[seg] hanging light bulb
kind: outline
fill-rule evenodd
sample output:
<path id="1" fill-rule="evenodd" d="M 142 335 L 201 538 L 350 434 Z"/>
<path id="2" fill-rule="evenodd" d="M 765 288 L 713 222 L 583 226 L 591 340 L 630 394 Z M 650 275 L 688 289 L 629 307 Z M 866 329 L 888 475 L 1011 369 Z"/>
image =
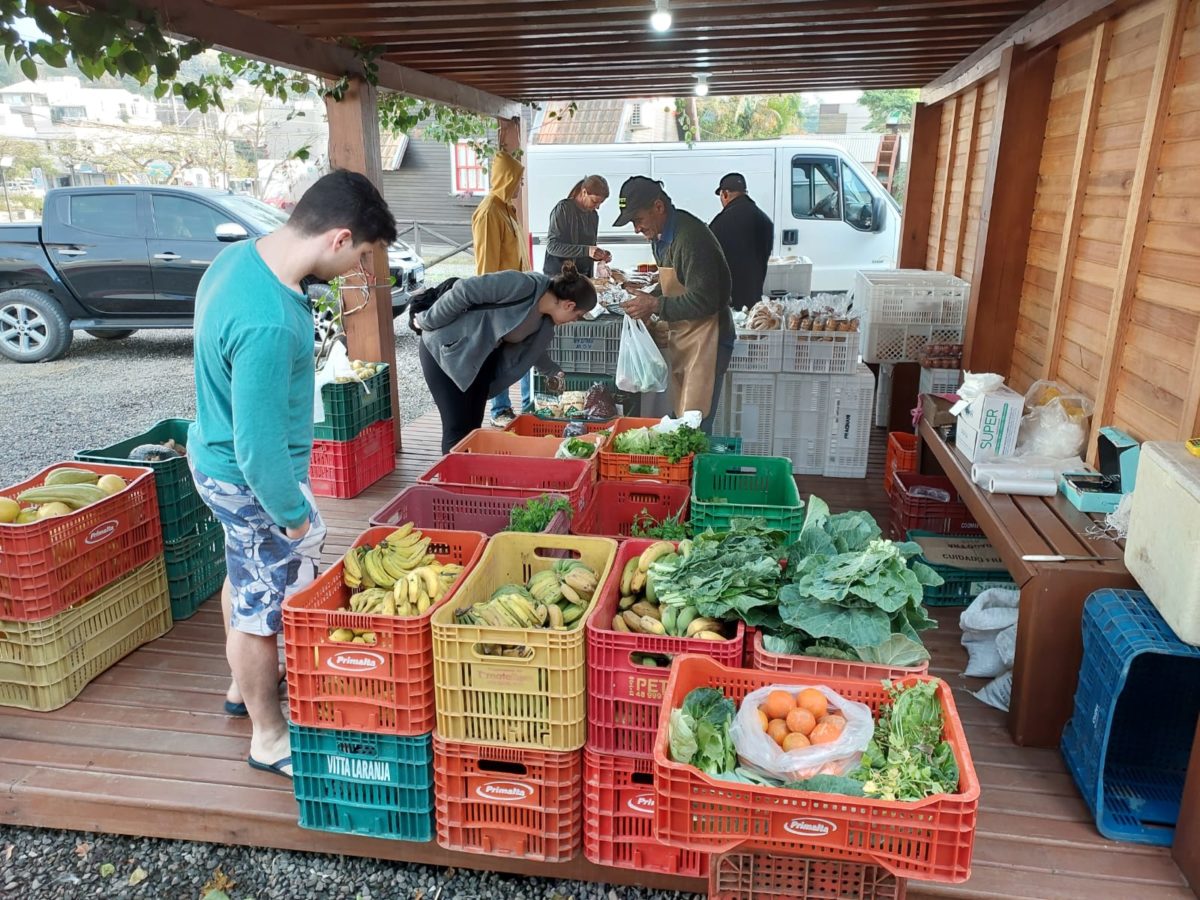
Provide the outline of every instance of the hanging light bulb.
<path id="1" fill-rule="evenodd" d="M 650 24 L 653 29 L 658 32 L 665 32 L 670 29 L 672 22 L 672 16 L 668 8 L 668 0 L 655 0 L 655 11 L 650 18 Z"/>
<path id="2" fill-rule="evenodd" d="M 707 73 L 696 73 L 697 83 L 694 92 L 697 97 L 706 97 L 709 92 L 709 86 L 708 82 L 709 76 Z"/>

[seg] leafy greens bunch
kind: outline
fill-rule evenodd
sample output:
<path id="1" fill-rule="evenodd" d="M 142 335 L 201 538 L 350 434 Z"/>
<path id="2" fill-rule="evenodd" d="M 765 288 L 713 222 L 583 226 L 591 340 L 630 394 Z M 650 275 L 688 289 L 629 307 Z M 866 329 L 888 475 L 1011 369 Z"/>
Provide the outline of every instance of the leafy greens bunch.
<path id="1" fill-rule="evenodd" d="M 635 538 L 651 538 L 663 540 L 680 541 L 691 537 L 691 529 L 689 523 L 683 519 L 683 511 L 682 507 L 674 516 L 669 516 L 660 521 L 651 516 L 647 509 L 643 508 L 639 514 L 634 517 L 631 529 L 631 536 Z"/>
<path id="2" fill-rule="evenodd" d="M 695 688 L 685 697 L 682 707 L 671 711 L 669 723 L 669 743 L 672 760 L 692 765 L 709 775 L 719 776 L 735 770 L 738 758 L 729 731 L 736 712 L 736 704 L 716 688 Z"/>
<path id="3" fill-rule="evenodd" d="M 692 454 L 705 453 L 709 450 L 708 436 L 701 431 L 686 425 L 680 425 L 676 430 L 669 432 L 658 431 L 652 428 L 638 428 L 618 434 L 614 440 L 614 449 L 616 453 L 642 455 L 666 456 L 671 463 L 676 463 Z"/>
<path id="4" fill-rule="evenodd" d="M 566 498 L 547 495 L 532 498 L 523 504 L 515 505 L 510 512 L 510 521 L 506 530 L 512 532 L 542 533 L 556 513 L 563 511 L 570 517 L 573 513 L 573 507 Z"/>

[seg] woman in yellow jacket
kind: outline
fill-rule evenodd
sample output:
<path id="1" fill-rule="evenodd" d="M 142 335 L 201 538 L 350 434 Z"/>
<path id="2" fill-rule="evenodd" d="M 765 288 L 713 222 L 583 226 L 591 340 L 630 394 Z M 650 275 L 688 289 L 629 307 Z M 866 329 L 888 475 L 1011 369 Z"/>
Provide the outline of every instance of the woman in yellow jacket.
<path id="1" fill-rule="evenodd" d="M 490 191 L 472 215 L 472 231 L 477 276 L 508 270 L 527 272 L 531 269 L 528 253 L 528 237 L 521 225 L 514 203 L 520 188 L 524 171 L 524 166 L 506 151 L 500 151 L 493 159 L 490 174 Z M 490 421 L 494 426 L 504 427 L 515 418 L 507 389 L 491 399 Z M 522 412 L 534 412 L 532 370 L 523 375 L 520 381 Z"/>

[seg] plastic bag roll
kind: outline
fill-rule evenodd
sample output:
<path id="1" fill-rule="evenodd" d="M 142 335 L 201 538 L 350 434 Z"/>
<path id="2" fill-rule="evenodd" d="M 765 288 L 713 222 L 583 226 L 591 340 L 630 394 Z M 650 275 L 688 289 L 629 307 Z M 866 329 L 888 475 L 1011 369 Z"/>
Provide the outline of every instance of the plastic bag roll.
<path id="1" fill-rule="evenodd" d="M 1057 491 L 1056 482 L 1036 479 L 1000 478 L 990 475 L 987 480 L 986 488 L 990 493 L 1041 496 L 1053 496 Z"/>
<path id="2" fill-rule="evenodd" d="M 1056 470 L 1050 467 L 1025 465 L 1018 463 L 1001 463 L 991 464 L 988 460 L 972 465 L 971 478 L 977 484 L 986 485 L 988 478 L 994 478 L 1024 480 L 1035 480 L 1056 482 L 1058 477 Z"/>

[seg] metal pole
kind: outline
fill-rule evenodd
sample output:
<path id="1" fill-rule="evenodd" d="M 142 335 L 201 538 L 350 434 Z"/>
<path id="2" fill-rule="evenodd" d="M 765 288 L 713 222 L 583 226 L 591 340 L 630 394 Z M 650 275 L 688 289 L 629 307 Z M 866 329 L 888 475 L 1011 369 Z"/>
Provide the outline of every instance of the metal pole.
<path id="1" fill-rule="evenodd" d="M 0 168 L 0 182 L 3 186 L 3 190 L 8 217 L 10 222 L 12 221 L 12 213 L 5 172 L 4 168 Z"/>

